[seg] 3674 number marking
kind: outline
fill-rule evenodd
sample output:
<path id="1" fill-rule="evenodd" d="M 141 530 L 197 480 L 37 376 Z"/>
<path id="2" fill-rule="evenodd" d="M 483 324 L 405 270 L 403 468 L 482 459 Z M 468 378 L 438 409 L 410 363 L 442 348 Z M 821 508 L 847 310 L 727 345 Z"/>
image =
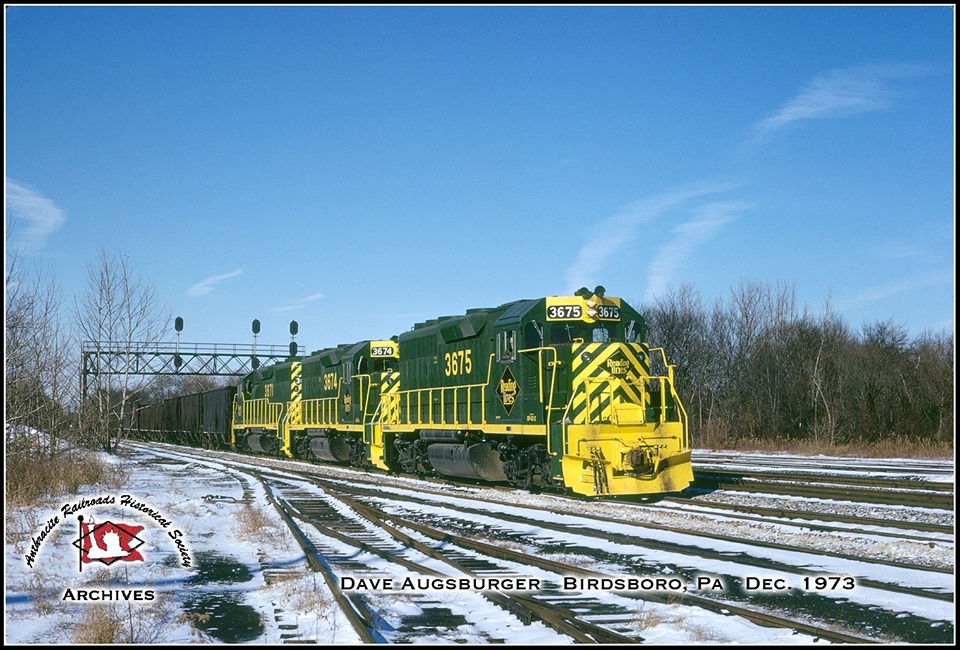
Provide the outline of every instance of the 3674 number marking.
<path id="1" fill-rule="evenodd" d="M 324 390 L 332 390 L 337 388 L 338 384 L 338 375 L 334 372 L 324 374 L 323 379 Z"/>

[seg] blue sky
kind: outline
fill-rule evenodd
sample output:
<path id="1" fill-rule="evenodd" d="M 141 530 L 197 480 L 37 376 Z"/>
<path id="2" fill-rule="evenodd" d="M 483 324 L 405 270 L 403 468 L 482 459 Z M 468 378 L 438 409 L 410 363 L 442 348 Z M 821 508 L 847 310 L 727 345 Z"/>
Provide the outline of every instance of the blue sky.
<path id="1" fill-rule="evenodd" d="M 911 7 L 321 7 L 5 7 L 5 243 L 54 274 L 68 304 L 85 289 L 86 270 L 101 248 L 130 256 L 138 275 L 154 284 L 165 307 L 185 321 L 183 341 L 248 343 L 253 318 L 262 321 L 261 342 L 287 344 L 289 320 L 299 321 L 299 342 L 310 349 L 402 333 L 418 321 L 518 299 L 569 293 L 586 284 L 640 304 L 690 283 L 708 305 L 744 282 L 794 285 L 800 302 L 818 312 L 827 299 L 851 327 L 888 318 L 916 333 L 954 329 L 955 178 L 954 8 L 946 5 Z"/>

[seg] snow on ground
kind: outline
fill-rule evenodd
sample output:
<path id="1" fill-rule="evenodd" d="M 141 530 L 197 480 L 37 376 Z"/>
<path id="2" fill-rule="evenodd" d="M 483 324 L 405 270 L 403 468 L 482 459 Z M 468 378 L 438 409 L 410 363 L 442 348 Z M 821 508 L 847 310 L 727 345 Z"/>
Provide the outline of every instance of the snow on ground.
<path id="1" fill-rule="evenodd" d="M 801 471 L 805 473 L 820 473 L 838 476 L 854 476 L 936 482 L 954 482 L 955 472 L 954 462 L 950 460 L 895 458 L 857 458 L 820 455 L 812 456 L 802 456 L 780 452 L 738 452 L 707 450 L 697 450 L 692 453 L 692 461 L 695 469 L 702 467 L 735 471 L 750 471 L 763 470 L 777 472 Z M 770 463 L 776 464 L 776 470 L 769 467 Z"/>
<path id="2" fill-rule="evenodd" d="M 744 579 L 749 576 L 757 577 L 758 569 L 736 562 L 736 554 L 745 550 L 742 544 L 695 535 L 659 530 L 648 527 L 639 532 L 644 537 L 672 544 L 691 546 L 723 554 L 730 554 L 730 561 L 685 556 L 669 551 L 663 551 L 603 540 L 594 536 L 578 536 L 570 532 L 562 536 L 565 543 L 606 551 L 626 557 L 640 557 L 663 566 L 687 566 L 710 575 L 730 575 Z M 927 572 L 835 558 L 818 554 L 771 548 L 752 547 L 749 554 L 777 562 L 787 567 L 795 567 L 827 574 L 852 575 L 859 578 L 908 586 L 919 586 L 949 593 L 953 591 L 954 575 L 944 573 L 934 574 Z M 878 605 L 939 620 L 953 620 L 953 603 L 900 595 L 892 597 L 890 593 L 860 587 L 845 595 L 848 599 L 870 606 Z M 476 515 L 471 519 L 474 524 L 482 526 L 498 526 L 498 513 L 525 515 L 525 510 L 500 505 L 488 504 L 438 495 L 435 500 L 443 506 L 417 506 L 418 511 L 442 517 L 446 505 L 459 505 L 490 511 L 490 516 Z M 602 522 L 543 512 L 539 514 L 539 521 L 588 526 L 592 529 L 632 535 L 639 534 L 634 524 Z M 550 529 L 510 523 L 510 529 L 526 529 L 525 535 L 550 540 L 558 535 Z M 797 574 L 764 570 L 762 574 L 784 579 L 795 586 L 799 581 Z"/>
<path id="3" fill-rule="evenodd" d="M 134 450 L 130 455 L 110 458 L 124 478 L 121 488 L 91 488 L 33 509 L 6 512 L 5 561 L 5 642 L 10 644 L 101 643 L 115 625 L 119 636 L 140 643 L 277 643 L 287 640 L 353 645 L 360 641 L 334 602 L 322 578 L 308 570 L 305 560 L 258 484 L 238 472 L 223 473 L 224 464 L 215 461 L 190 463 Z M 813 637 L 770 628 L 680 605 L 646 602 L 636 607 L 631 623 L 650 644 L 726 643 L 771 645 L 814 643 Z M 507 614 L 475 620 L 457 630 L 423 630 L 420 636 L 406 639 L 418 643 L 484 643 L 497 638 L 516 645 L 569 643 L 566 639 L 539 624 L 524 626 Z M 143 526 L 122 540 L 143 558 L 82 564 L 76 542 L 81 536 L 80 514 L 86 523 Z M 417 611 L 415 601 L 382 594 L 370 597 L 380 614 L 385 640 L 404 615 Z M 436 596 L 440 603 L 466 614 L 480 606 L 478 594 L 453 592 Z M 882 606 L 899 611 L 916 611 L 915 603 L 885 593 Z M 713 566 L 704 559 L 700 568 L 706 573 L 731 573 L 729 562 Z M 929 617 L 953 622 L 953 613 L 938 605 Z M 865 603 L 881 605 L 868 589 L 861 591 Z M 818 562 L 831 571 L 830 561 L 812 556 L 803 562 Z M 126 548 L 116 551 L 116 538 L 107 549 L 126 556 Z"/>
<path id="4" fill-rule="evenodd" d="M 294 635 L 324 643 L 356 643 L 357 636 L 338 610 L 324 584 L 309 571 L 300 549 L 290 542 L 278 516 L 257 484 L 223 479 L 221 471 L 197 463 L 186 467 L 113 458 L 119 469 L 128 468 L 131 476 L 121 490 L 89 490 L 54 501 L 44 509 L 6 512 L 5 567 L 5 642 L 10 643 L 69 643 L 98 641 L 111 625 L 119 625 L 125 637 L 143 643 L 183 643 L 209 641 L 276 643 L 292 624 Z M 108 566 L 101 563 L 85 564 L 80 570 L 79 549 L 72 545 L 79 536 L 78 514 L 97 521 L 145 526 L 140 533 L 142 561 L 116 561 Z M 269 553 L 270 561 L 288 572 L 287 579 L 268 586 L 260 555 Z M 275 619 L 277 603 L 289 603 L 300 610 L 293 621 Z M 220 615 L 231 618 L 230 628 L 210 628 Z M 115 501 L 112 505 L 83 507 L 84 500 Z M 79 601 L 83 593 L 98 598 L 97 602 Z M 47 528 L 51 529 L 38 546 L 33 543 Z M 124 494 L 136 500 L 122 506 Z M 203 616 L 213 613 L 212 621 L 203 622 Z"/>

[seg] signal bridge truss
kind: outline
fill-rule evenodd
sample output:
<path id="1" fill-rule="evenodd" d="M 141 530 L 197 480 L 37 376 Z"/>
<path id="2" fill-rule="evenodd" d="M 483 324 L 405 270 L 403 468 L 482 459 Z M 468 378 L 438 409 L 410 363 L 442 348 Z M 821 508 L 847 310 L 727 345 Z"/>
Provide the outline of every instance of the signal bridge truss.
<path id="1" fill-rule="evenodd" d="M 293 346 L 265 345 L 180 343 L 158 342 L 107 343 L 86 341 L 82 345 L 82 358 L 81 373 L 84 387 L 88 376 L 119 375 L 185 375 L 238 376 L 243 375 L 258 367 L 284 361 L 290 357 Z"/>

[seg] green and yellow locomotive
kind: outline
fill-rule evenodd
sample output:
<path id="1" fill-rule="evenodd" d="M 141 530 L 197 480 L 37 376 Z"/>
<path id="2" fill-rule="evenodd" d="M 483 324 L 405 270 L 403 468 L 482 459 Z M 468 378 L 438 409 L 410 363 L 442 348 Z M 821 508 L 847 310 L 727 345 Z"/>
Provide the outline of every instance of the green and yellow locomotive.
<path id="1" fill-rule="evenodd" d="M 367 465 L 370 459 L 384 457 L 382 437 L 375 423 L 381 395 L 398 389 L 398 347 L 396 341 L 366 341 L 319 351 L 305 358 L 291 356 L 287 362 L 254 370 L 240 381 L 234 406 L 234 447 L 262 453 L 280 453 L 284 455 L 335 462 L 347 462 L 359 466 Z M 386 463 L 374 461 L 375 465 L 387 469 Z"/>
<path id="2" fill-rule="evenodd" d="M 329 349 L 250 373 L 239 384 L 234 411 L 234 446 L 255 451 L 377 467 L 408 473 L 430 473 L 530 487 L 565 488 L 582 495 L 623 495 L 677 492 L 691 484 L 692 474 L 686 415 L 674 388 L 673 371 L 660 350 L 651 351 L 646 342 L 643 316 L 619 298 L 606 297 L 602 286 L 591 292 L 584 288 L 572 296 L 523 300 L 420 323 L 393 341 L 370 341 Z M 655 373 L 654 352 L 663 372 Z"/>
<path id="3" fill-rule="evenodd" d="M 380 423 L 392 456 L 387 462 L 407 472 L 434 471 L 441 474 L 492 481 L 506 481 L 518 487 L 564 487 L 583 495 L 615 495 L 677 492 L 693 481 L 686 417 L 672 382 L 672 368 L 665 365 L 665 376 L 651 376 L 650 351 L 644 342 L 645 324 L 641 315 L 620 299 L 605 297 L 602 286 L 592 292 L 582 288 L 575 296 L 520 300 L 492 309 L 469 310 L 465 315 L 429 321 L 400 336 L 400 390 L 382 396 Z"/>

